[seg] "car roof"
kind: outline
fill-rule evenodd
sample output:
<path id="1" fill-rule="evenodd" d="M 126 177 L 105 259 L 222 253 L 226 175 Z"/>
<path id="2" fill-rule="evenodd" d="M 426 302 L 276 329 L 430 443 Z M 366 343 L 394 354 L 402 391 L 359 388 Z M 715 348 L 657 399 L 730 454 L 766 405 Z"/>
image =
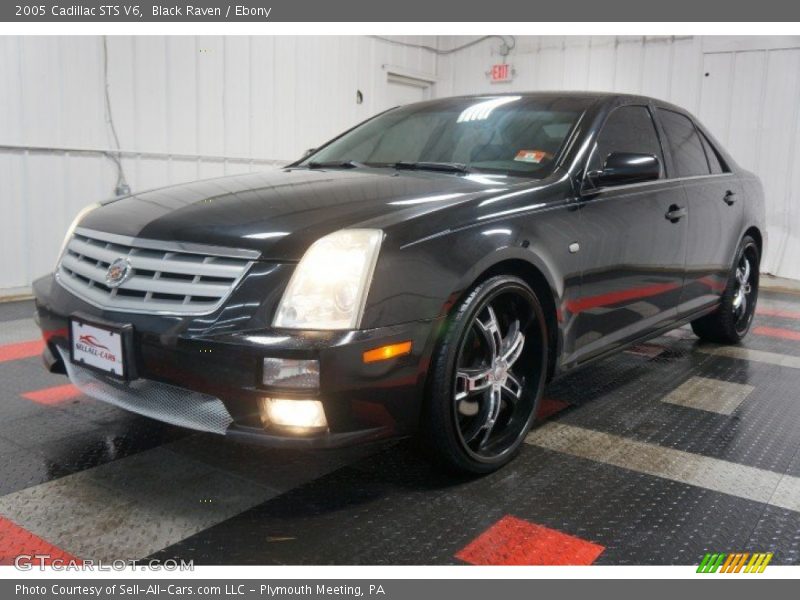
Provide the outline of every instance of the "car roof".
<path id="1" fill-rule="evenodd" d="M 601 91 L 547 90 L 549 91 L 515 91 L 491 92 L 450 96 L 423 101 L 413 104 L 420 105 L 434 105 L 451 101 L 510 96 L 521 96 L 525 98 L 538 98 L 550 100 L 562 98 L 567 99 L 584 100 L 588 104 L 594 101 L 602 101 L 609 104 L 642 102 L 643 103 L 653 103 L 657 106 L 688 114 L 686 109 L 654 97 L 635 94 Z"/>

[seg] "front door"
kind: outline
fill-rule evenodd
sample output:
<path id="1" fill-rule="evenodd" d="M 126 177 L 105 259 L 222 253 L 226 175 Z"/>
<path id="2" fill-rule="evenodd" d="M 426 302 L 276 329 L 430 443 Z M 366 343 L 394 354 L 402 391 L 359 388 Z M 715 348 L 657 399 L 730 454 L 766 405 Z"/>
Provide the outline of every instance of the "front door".
<path id="1" fill-rule="evenodd" d="M 608 117 L 598 137 L 586 171 L 599 170 L 613 151 L 656 155 L 662 166 L 659 180 L 595 189 L 584 189 L 581 200 L 582 238 L 580 242 L 582 277 L 580 298 L 567 307 L 576 316 L 574 360 L 581 361 L 635 339 L 646 331 L 675 320 L 684 280 L 685 258 L 688 224 L 685 193 L 681 182 L 666 179 L 662 147 L 648 106 L 633 105 L 616 108 Z"/>

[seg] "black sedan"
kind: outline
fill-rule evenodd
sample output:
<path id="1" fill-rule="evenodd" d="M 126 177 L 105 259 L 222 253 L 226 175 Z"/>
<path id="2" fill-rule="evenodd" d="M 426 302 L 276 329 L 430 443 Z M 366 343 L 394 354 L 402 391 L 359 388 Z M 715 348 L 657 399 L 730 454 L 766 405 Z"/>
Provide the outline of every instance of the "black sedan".
<path id="1" fill-rule="evenodd" d="M 86 208 L 68 231 L 55 273 L 35 282 L 36 309 L 46 343 L 45 362 L 52 371 L 64 372 L 86 394 L 162 421 L 269 445 L 322 448 L 417 434 L 433 457 L 451 468 L 476 473 L 490 472 L 512 459 L 530 427 L 546 383 L 560 374 L 689 322 L 701 339 L 734 344 L 747 334 L 754 314 L 765 231 L 762 187 L 755 176 L 741 169 L 701 124 L 681 108 L 647 97 L 586 93 L 530 93 L 441 99 L 392 109 L 348 131 L 292 165 L 277 171 L 213 179 L 134 194 Z"/>

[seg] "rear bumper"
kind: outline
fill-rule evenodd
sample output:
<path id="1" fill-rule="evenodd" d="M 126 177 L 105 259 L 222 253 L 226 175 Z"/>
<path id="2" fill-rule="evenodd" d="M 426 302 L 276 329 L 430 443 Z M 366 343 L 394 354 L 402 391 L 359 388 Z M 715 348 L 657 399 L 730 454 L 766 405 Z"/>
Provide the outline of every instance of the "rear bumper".
<path id="1" fill-rule="evenodd" d="M 67 350 L 69 316 L 76 313 L 89 314 L 104 322 L 132 324 L 134 333 L 134 369 L 138 377 L 133 388 L 141 390 L 167 385 L 187 392 L 188 402 L 195 402 L 198 394 L 218 400 L 230 416 L 230 423 L 222 433 L 232 438 L 274 447 L 315 448 L 333 448 L 410 435 L 417 428 L 428 361 L 440 321 L 422 321 L 363 331 L 323 332 L 260 329 L 211 334 L 193 333 L 198 321 L 172 317 L 159 317 L 103 311 L 88 305 L 62 288 L 51 275 L 34 282 L 37 319 L 46 343 L 43 359 L 48 369 L 54 372 L 65 372 L 64 360 L 58 349 Z M 289 434 L 263 428 L 258 409 L 258 400 L 267 397 L 316 399 L 323 403 L 329 430 L 318 434 Z M 320 364 L 320 388 L 309 392 L 261 385 L 261 366 L 265 357 L 318 360 Z M 384 344 L 412 341 L 411 354 L 365 365 L 362 358 L 364 352 Z M 124 404 L 100 397 L 129 410 L 172 423 L 192 427 L 191 423 L 176 422 L 166 416 L 130 403 Z M 91 372 L 98 385 L 120 385 L 116 380 Z"/>

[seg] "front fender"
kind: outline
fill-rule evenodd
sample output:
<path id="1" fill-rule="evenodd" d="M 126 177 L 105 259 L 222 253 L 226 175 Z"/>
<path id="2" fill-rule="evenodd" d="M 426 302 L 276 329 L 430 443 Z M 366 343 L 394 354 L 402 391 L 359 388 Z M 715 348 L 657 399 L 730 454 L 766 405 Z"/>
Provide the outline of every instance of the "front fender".
<path id="1" fill-rule="evenodd" d="M 376 268 L 370 293 L 362 322 L 362 328 L 370 328 L 423 319 L 434 319 L 446 315 L 452 305 L 481 275 L 499 264 L 509 261 L 520 261 L 538 272 L 548 284 L 556 310 L 573 295 L 579 293 L 580 271 L 579 254 L 570 253 L 569 246 L 580 239 L 580 212 L 569 202 L 553 202 L 536 211 L 511 215 L 498 220 L 487 220 L 453 231 L 446 231 L 399 247 L 393 246 L 389 235 Z"/>

